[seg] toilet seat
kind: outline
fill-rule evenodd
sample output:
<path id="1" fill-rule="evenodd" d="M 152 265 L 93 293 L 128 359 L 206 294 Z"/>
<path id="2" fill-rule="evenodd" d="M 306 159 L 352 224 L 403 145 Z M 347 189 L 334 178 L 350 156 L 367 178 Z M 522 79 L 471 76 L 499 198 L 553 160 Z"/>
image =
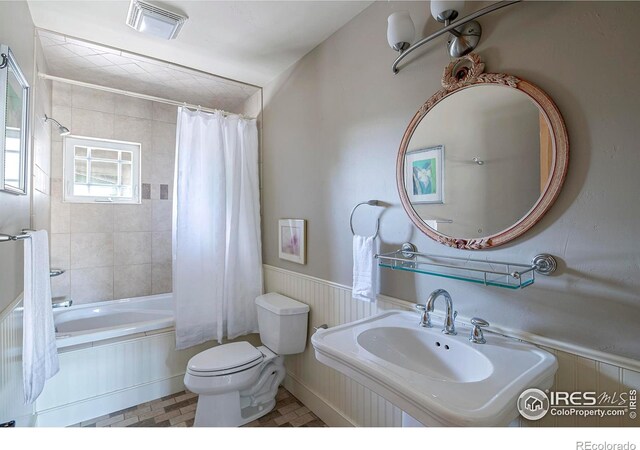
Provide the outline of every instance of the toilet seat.
<path id="1" fill-rule="evenodd" d="M 212 377 L 223 376 L 244 371 L 261 364 L 265 356 L 262 352 L 247 342 L 243 341 L 241 342 L 229 343 L 211 348 L 196 355 L 189 360 L 187 372 L 195 376 L 204 377 Z"/>

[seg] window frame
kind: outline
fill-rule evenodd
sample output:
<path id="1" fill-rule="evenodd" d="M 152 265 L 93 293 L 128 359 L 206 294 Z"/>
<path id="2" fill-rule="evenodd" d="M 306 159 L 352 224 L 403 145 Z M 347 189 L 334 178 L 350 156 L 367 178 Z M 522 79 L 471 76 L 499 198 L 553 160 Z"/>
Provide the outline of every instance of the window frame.
<path id="1" fill-rule="evenodd" d="M 72 135 L 63 136 L 63 202 L 68 203 L 93 203 L 141 204 L 141 144 L 136 142 L 123 141 Z M 109 150 L 126 151 L 132 153 L 131 164 L 131 175 L 132 193 L 131 197 L 115 197 L 95 195 L 74 195 L 75 177 L 75 147 L 77 146 Z M 118 161 L 119 168 L 122 162 Z"/>

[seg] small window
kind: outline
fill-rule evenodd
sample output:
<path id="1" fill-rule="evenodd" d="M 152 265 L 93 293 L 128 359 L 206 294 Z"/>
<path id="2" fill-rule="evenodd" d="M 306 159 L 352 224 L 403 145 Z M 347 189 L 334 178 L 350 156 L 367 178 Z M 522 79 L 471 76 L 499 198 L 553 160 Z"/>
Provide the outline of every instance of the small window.
<path id="1" fill-rule="evenodd" d="M 68 136 L 64 140 L 64 198 L 65 202 L 88 203 L 98 202 L 131 203 L 140 203 L 140 157 L 141 145 L 137 143 Z"/>

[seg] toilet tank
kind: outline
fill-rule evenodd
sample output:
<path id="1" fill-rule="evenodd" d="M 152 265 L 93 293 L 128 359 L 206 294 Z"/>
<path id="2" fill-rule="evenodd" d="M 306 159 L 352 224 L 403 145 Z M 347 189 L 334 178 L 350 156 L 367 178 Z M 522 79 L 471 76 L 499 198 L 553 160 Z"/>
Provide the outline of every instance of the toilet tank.
<path id="1" fill-rule="evenodd" d="M 267 293 L 256 298 L 258 321 L 260 336 L 262 343 L 278 355 L 284 355 L 302 353 L 306 347 L 308 314 L 310 307 L 305 304 L 277 293 Z"/>

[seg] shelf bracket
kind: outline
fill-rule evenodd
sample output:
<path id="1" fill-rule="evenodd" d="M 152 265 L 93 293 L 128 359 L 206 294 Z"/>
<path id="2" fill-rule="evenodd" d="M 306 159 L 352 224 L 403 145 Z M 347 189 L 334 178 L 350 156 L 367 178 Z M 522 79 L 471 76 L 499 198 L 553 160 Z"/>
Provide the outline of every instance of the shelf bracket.
<path id="1" fill-rule="evenodd" d="M 532 263 L 535 267 L 535 272 L 538 274 L 547 276 L 553 274 L 557 268 L 557 261 L 553 256 L 549 254 L 543 253 L 535 256 Z"/>

